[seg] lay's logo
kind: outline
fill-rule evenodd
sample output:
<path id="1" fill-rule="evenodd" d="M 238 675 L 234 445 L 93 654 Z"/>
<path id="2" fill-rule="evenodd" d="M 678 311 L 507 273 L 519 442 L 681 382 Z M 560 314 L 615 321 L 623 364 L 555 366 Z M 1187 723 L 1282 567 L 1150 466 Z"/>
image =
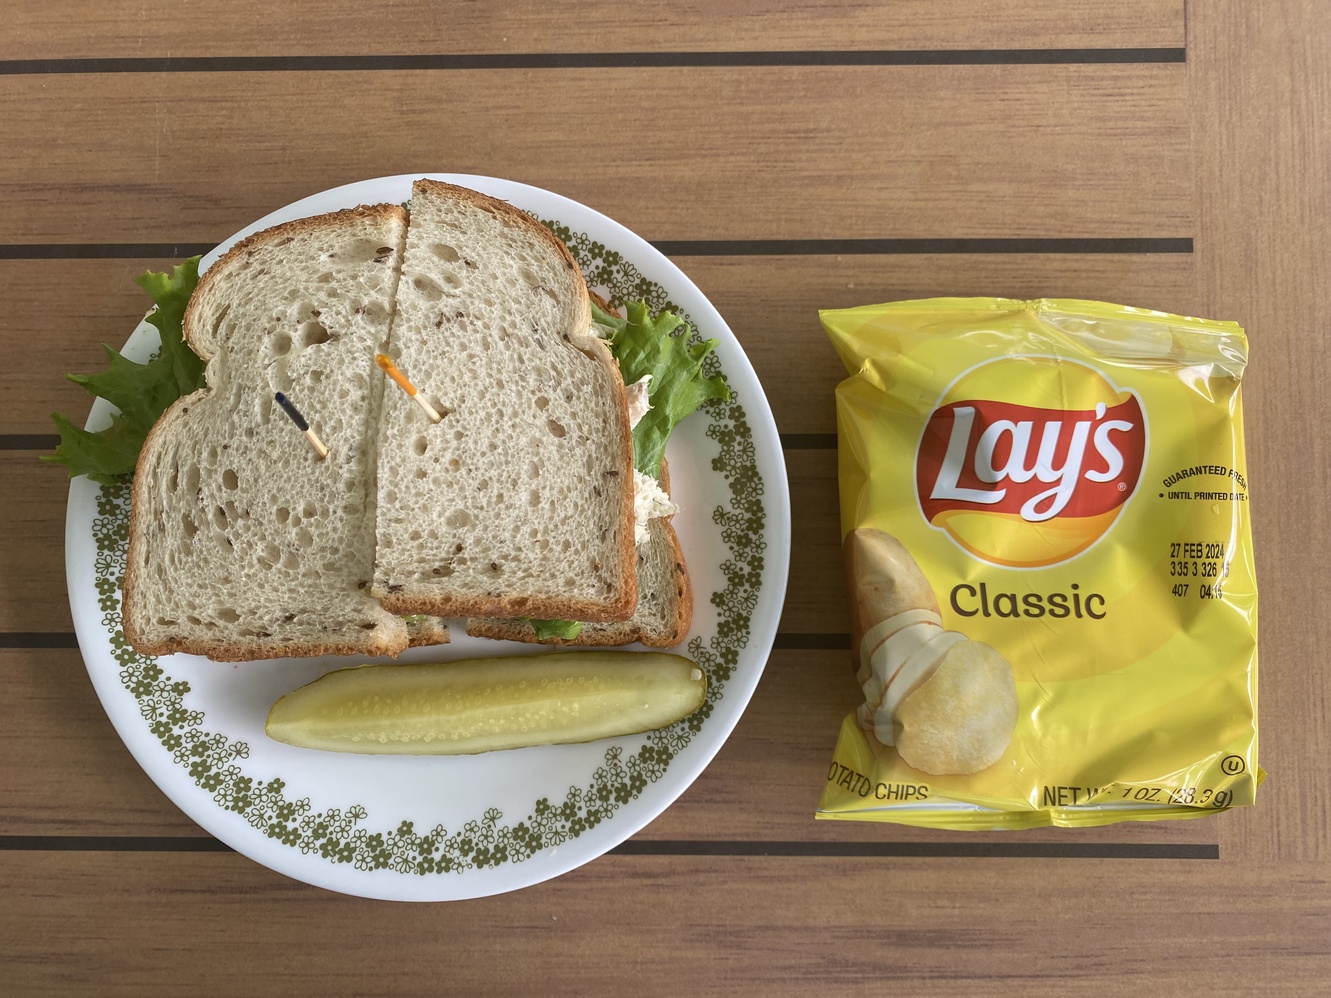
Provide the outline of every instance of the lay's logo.
<path id="1" fill-rule="evenodd" d="M 993 564 L 1014 567 L 1047 566 L 1086 551 L 1107 530 L 1136 489 L 1146 455 L 1147 430 L 1144 412 L 1135 393 L 1121 391 L 1090 367 L 1056 358 L 1017 357 L 982 365 L 954 383 L 936 405 L 925 426 L 916 457 L 916 492 L 925 518 L 974 555 Z M 1065 405 L 1053 408 L 1030 404 L 1034 399 L 1058 398 Z"/>

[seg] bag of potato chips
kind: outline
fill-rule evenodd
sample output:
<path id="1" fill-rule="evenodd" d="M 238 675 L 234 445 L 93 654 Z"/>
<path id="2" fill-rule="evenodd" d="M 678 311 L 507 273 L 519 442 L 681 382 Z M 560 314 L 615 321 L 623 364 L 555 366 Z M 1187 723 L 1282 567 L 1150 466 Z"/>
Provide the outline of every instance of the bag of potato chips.
<path id="1" fill-rule="evenodd" d="M 1248 343 L 1238 325 L 1086 301 L 977 299 L 913 301 L 820 313 L 822 322 L 851 375 L 837 390 L 841 516 L 852 623 L 852 656 L 864 702 L 844 721 L 817 816 L 973 829 L 1074 825 L 1200 816 L 1252 801 L 1262 774 L 1257 765 L 1256 605 L 1240 395 Z"/>

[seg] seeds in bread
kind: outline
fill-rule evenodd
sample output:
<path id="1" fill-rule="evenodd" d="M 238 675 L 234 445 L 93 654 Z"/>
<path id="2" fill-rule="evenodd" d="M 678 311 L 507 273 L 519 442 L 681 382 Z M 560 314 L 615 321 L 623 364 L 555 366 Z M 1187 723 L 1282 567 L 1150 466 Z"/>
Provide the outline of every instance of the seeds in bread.
<path id="1" fill-rule="evenodd" d="M 377 554 L 372 592 L 393 613 L 626 621 L 637 602 L 633 532 L 632 448 L 623 380 L 605 344 L 590 332 L 590 308 L 583 278 L 567 249 L 539 223 L 505 203 L 453 185 L 423 180 L 413 186 L 410 224 L 388 354 L 444 418 L 434 425 L 403 392 L 385 394 L 378 437 Z"/>
<path id="2" fill-rule="evenodd" d="M 228 661 L 322 654 L 396 654 L 408 646 L 407 624 L 369 597 L 374 547 L 373 457 L 369 446 L 384 381 L 372 359 L 387 339 L 406 228 L 403 209 L 382 204 L 296 221 L 260 232 L 235 246 L 206 272 L 187 307 L 183 329 L 190 346 L 207 362 L 206 388 L 176 402 L 157 423 L 141 451 L 134 480 L 123 618 L 127 641 L 144 654 L 188 652 Z M 327 460 L 320 459 L 273 400 L 277 390 L 289 396 L 330 449 Z"/>

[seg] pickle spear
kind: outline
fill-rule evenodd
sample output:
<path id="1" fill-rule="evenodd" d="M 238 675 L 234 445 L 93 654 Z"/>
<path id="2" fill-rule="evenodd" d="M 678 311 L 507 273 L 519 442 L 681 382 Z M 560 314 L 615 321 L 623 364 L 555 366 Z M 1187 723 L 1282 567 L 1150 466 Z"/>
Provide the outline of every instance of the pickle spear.
<path id="1" fill-rule="evenodd" d="M 540 745 L 582 742 L 657 729 L 687 716 L 703 705 L 706 689 L 704 673 L 693 661 L 676 655 L 653 652 L 599 651 L 478 659 L 433 664 L 371 665 L 334 671 L 278 700 L 269 713 L 265 732 L 275 740 L 301 747 L 349 753 L 435 755 L 469 754 Z"/>

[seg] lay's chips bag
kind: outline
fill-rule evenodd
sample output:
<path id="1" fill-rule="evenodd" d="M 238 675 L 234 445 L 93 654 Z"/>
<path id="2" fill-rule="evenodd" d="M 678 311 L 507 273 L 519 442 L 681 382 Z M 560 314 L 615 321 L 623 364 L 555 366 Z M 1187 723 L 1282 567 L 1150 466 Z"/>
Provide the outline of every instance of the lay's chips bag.
<path id="1" fill-rule="evenodd" d="M 1239 326 L 1083 300 L 936 299 L 821 312 L 822 322 L 851 375 L 837 390 L 841 519 L 852 616 L 852 656 L 864 699 L 844 721 L 817 816 L 981 829 L 1194 817 L 1253 802 L 1262 774 L 1257 765 L 1256 604 L 1240 394 L 1248 342 Z"/>

